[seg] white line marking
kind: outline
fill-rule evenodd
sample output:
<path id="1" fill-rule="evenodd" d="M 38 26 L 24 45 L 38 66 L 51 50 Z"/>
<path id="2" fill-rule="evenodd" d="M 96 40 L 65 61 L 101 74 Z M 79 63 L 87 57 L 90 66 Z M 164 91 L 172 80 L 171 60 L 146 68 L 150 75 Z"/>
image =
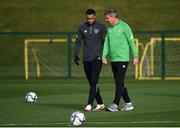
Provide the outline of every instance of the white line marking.
<path id="1" fill-rule="evenodd" d="M 123 122 L 87 122 L 89 121 L 85 122 L 85 124 L 92 124 L 90 125 L 97 124 L 110 124 L 108 125 L 115 124 L 153 124 L 166 123 L 164 124 L 173 123 L 180 123 L 180 121 L 139 121 Z M 25 124 L 21 123 L 14 123 L 0 124 L 0 127 L 5 126 L 51 126 L 55 125 L 56 126 L 60 125 L 69 126 L 73 126 L 69 123 L 71 122 L 55 122 L 57 123 L 53 122 L 55 123 L 23 123 Z"/>
<path id="2" fill-rule="evenodd" d="M 149 124 L 147 123 L 152 124 L 165 123 L 180 123 L 180 121 L 132 121 L 130 122 L 88 122 L 85 124 Z"/>

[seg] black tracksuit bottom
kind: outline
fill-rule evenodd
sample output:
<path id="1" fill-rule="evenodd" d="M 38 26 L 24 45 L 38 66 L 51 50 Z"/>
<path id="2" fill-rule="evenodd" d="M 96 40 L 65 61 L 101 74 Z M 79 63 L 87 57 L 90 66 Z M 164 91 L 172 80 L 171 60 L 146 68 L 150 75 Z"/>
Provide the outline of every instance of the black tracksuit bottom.
<path id="1" fill-rule="evenodd" d="M 93 105 L 94 99 L 96 99 L 98 105 L 99 104 L 103 104 L 103 102 L 100 94 L 100 90 L 98 86 L 98 81 L 102 66 L 102 61 L 97 59 L 93 60 L 95 61 L 88 62 L 84 62 L 84 69 L 86 76 L 86 77 L 88 80 L 90 87 L 89 91 L 89 95 L 87 104 Z"/>
<path id="2" fill-rule="evenodd" d="M 114 97 L 113 103 L 116 103 L 114 104 L 119 105 L 120 102 L 120 98 L 123 97 L 123 98 L 126 103 L 130 102 L 130 100 L 127 89 L 124 85 L 124 80 L 128 65 L 128 62 L 111 62 L 111 65 L 115 81 L 116 86 L 115 93 L 115 99 Z"/>

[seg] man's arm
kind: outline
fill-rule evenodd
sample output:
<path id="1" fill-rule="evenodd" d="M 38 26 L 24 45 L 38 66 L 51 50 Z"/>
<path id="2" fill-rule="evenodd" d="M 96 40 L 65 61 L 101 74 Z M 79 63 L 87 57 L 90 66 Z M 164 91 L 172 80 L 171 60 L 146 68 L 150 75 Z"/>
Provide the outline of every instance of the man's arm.
<path id="1" fill-rule="evenodd" d="M 108 53 L 109 49 L 109 43 L 108 38 L 108 34 L 106 34 L 105 41 L 104 43 L 102 56 L 103 64 L 107 64 L 107 60 L 106 57 Z"/>
<path id="2" fill-rule="evenodd" d="M 103 24 L 102 27 L 102 31 L 101 38 L 103 43 L 104 43 L 107 32 L 107 30 L 105 26 Z"/>
<path id="3" fill-rule="evenodd" d="M 133 59 L 133 64 L 135 64 L 135 66 L 138 62 L 138 55 L 134 40 L 133 34 L 131 29 L 128 25 L 126 26 L 124 31 L 128 42 L 133 54 L 134 60 Z"/>
<path id="4" fill-rule="evenodd" d="M 100 35 L 102 46 L 102 47 L 99 52 L 98 55 L 98 59 L 101 60 L 102 59 L 102 55 L 103 49 L 105 38 L 107 32 L 106 27 L 102 24 L 101 23 L 100 33 L 101 31 Z"/>
<path id="5" fill-rule="evenodd" d="M 81 46 L 82 39 L 82 35 L 80 29 L 80 27 L 76 33 L 76 42 L 74 48 L 74 62 L 78 65 L 79 65 L 79 61 L 78 63 L 79 60 L 79 56 L 78 58 L 79 54 L 79 50 Z"/>
<path id="6" fill-rule="evenodd" d="M 76 33 L 76 40 L 74 50 L 74 57 L 79 55 L 79 50 L 81 45 L 82 39 L 82 35 L 80 29 L 81 28 L 79 28 Z"/>

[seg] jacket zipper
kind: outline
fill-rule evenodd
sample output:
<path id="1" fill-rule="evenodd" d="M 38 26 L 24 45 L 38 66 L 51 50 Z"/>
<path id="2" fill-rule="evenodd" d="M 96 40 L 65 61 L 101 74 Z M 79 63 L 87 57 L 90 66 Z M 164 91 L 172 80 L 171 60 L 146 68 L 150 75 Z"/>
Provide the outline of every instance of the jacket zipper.
<path id="1" fill-rule="evenodd" d="M 92 24 L 90 27 L 90 34 L 92 34 Z"/>

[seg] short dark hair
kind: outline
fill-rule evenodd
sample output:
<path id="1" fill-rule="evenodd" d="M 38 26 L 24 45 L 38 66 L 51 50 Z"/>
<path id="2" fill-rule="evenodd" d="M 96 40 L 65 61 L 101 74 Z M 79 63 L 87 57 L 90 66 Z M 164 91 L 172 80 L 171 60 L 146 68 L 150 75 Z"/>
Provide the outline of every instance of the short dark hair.
<path id="1" fill-rule="evenodd" d="M 85 14 L 88 15 L 92 15 L 92 14 L 96 15 L 96 14 L 95 10 L 91 9 L 88 9 Z"/>
<path id="2" fill-rule="evenodd" d="M 110 15 L 110 16 L 118 18 L 118 14 L 116 10 L 113 8 L 109 8 L 111 9 L 105 10 L 104 15 L 107 16 L 105 15 Z"/>

